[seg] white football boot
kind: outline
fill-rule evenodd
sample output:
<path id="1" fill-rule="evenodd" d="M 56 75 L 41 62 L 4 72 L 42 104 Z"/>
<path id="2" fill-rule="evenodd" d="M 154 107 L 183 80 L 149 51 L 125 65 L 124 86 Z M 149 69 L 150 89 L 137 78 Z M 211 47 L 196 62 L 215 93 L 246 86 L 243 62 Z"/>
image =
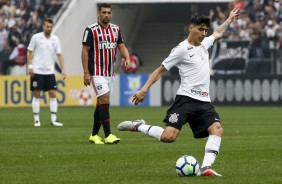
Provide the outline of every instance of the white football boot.
<path id="1" fill-rule="evenodd" d="M 141 119 L 140 120 L 128 121 L 124 121 L 120 123 L 117 127 L 118 130 L 123 131 L 138 131 L 138 127 L 141 125 L 146 124 L 145 120 Z"/>

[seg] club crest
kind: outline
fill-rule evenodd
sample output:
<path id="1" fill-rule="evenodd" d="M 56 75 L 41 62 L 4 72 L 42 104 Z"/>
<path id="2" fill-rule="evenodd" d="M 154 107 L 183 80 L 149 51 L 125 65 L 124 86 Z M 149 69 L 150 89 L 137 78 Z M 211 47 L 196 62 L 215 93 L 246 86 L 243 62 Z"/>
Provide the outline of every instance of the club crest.
<path id="1" fill-rule="evenodd" d="M 170 114 L 169 121 L 169 122 L 173 123 L 175 123 L 179 120 L 178 119 L 179 114 L 173 113 L 174 114 Z"/>

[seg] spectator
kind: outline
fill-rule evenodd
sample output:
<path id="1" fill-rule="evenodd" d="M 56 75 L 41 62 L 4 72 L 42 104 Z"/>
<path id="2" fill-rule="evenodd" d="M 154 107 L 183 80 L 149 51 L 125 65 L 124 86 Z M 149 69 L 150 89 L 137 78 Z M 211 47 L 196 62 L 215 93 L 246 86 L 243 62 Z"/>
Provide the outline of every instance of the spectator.
<path id="1" fill-rule="evenodd" d="M 18 25 L 16 24 L 14 24 L 12 28 L 10 30 L 8 37 L 8 42 L 10 47 L 13 48 L 16 46 L 16 42 L 21 36 L 21 35 L 18 29 Z"/>
<path id="2" fill-rule="evenodd" d="M 124 72 L 124 73 L 133 74 L 131 73 L 136 73 L 140 65 L 139 59 L 137 55 L 136 57 L 135 53 L 134 55 L 132 49 L 128 48 L 128 50 L 130 57 L 130 66 L 128 69 L 125 65 L 125 60 L 123 57 L 121 61 L 122 68 Z"/>
<path id="3" fill-rule="evenodd" d="M 8 73 L 9 58 L 11 53 L 11 50 L 7 41 L 5 41 L 3 45 L 3 49 L 4 50 L 0 51 L 0 73 L 3 75 L 7 75 Z"/>
<path id="4" fill-rule="evenodd" d="M 27 60 L 26 55 L 26 48 L 22 42 L 22 39 L 20 38 L 16 40 L 16 46 L 11 54 L 9 58 L 9 63 L 11 63 L 10 67 L 11 66 L 13 66 L 10 71 L 10 74 L 13 75 L 26 75 L 26 64 Z"/>
<path id="5" fill-rule="evenodd" d="M 3 49 L 4 43 L 5 41 L 8 37 L 8 33 L 4 26 L 3 22 L 0 22 L 0 53 Z"/>
<path id="6" fill-rule="evenodd" d="M 36 12 L 37 18 L 43 20 L 44 20 L 48 17 L 46 9 L 45 4 L 41 3 L 43 4 L 40 4 L 38 10 Z"/>
<path id="7" fill-rule="evenodd" d="M 3 9 L 5 13 L 6 12 L 10 14 L 12 16 L 14 16 L 16 12 L 16 6 L 10 2 L 12 1 L 10 0 L 6 0 L 5 6 L 4 4 L 2 7 L 2 11 Z"/>

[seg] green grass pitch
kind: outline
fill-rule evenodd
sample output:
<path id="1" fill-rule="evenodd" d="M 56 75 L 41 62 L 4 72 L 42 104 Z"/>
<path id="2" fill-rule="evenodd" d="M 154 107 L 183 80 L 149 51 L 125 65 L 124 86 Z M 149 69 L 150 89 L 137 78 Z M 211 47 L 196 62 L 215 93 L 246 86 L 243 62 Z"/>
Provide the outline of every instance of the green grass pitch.
<path id="1" fill-rule="evenodd" d="M 219 155 L 213 167 L 218 172 L 224 177 L 179 177 L 175 171 L 175 163 L 178 157 L 187 154 L 193 155 L 202 164 L 206 139 L 193 139 L 189 126 L 184 126 L 180 135 L 175 143 L 163 143 L 139 133 L 127 132 L 119 132 L 116 128 L 117 124 L 124 120 L 132 120 L 140 118 L 144 118 L 148 123 L 163 126 L 162 120 L 166 112 L 167 107 L 115 107 L 111 108 L 111 123 L 112 133 L 118 135 L 121 139 L 121 143 L 114 145 L 94 145 L 88 142 L 89 135 L 92 128 L 93 108 L 74 107 L 70 108 L 59 107 L 58 117 L 64 123 L 64 127 L 51 127 L 49 109 L 41 107 L 41 127 L 33 127 L 33 117 L 31 108 L 2 108 L 0 122 L 0 183 L 7 184 L 13 183 L 36 184 L 64 183 L 69 184 L 73 183 L 114 184 L 175 184 L 179 183 L 207 184 L 266 184 L 282 183 L 282 107 L 220 107 L 216 108 L 221 117 L 222 123 L 225 131 Z M 99 136 L 104 137 L 102 128 Z"/>

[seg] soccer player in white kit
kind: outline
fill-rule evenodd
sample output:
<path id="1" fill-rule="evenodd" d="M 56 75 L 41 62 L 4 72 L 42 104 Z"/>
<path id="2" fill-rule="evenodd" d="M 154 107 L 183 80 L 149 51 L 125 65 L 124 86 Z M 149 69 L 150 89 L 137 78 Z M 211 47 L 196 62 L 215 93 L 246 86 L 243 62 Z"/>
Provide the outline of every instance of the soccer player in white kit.
<path id="1" fill-rule="evenodd" d="M 165 119 L 166 127 L 164 130 L 162 127 L 149 125 L 143 120 L 127 121 L 121 122 L 117 128 L 122 131 L 138 131 L 155 138 L 160 141 L 170 143 L 175 141 L 181 130 L 182 126 L 188 122 L 195 138 L 201 138 L 208 137 L 205 149 L 205 153 L 202 165 L 200 171 L 196 174 L 199 176 L 222 176 L 210 168 L 214 162 L 219 151 L 223 129 L 221 125 L 219 116 L 216 112 L 211 102 L 209 94 L 210 76 L 209 56 L 208 49 L 213 45 L 214 41 L 219 40 L 223 35 L 227 28 L 233 21 L 239 17 L 239 8 L 235 7 L 231 12 L 227 20 L 215 30 L 211 36 L 207 37 L 206 36 L 210 26 L 210 18 L 202 15 L 196 15 L 192 16 L 189 26 L 189 34 L 187 39 L 183 41 L 171 51 L 170 55 L 162 62 L 161 66 L 154 71 L 140 91 L 135 94 L 132 101 L 137 105 L 144 100 L 146 93 L 149 89 L 160 77 L 163 73 L 175 66 L 179 69 L 179 74 L 181 78 L 181 83 L 179 88 L 173 105 L 168 110 Z"/>
<path id="2" fill-rule="evenodd" d="M 58 102 L 57 104 L 56 92 L 57 88 L 55 76 L 55 58 L 56 56 L 61 66 L 63 81 L 66 76 L 64 66 L 64 60 L 62 54 L 61 47 L 59 39 L 56 35 L 52 34 L 53 24 L 53 19 L 45 19 L 43 26 L 43 32 L 38 33 L 33 35 L 29 44 L 27 52 L 28 66 L 30 77 L 30 89 L 33 93 L 32 108 L 34 116 L 34 126 L 38 127 L 41 126 L 39 115 L 40 109 L 40 101 L 41 91 L 48 91 L 50 99 L 51 125 L 56 126 L 63 126 L 63 123 L 58 122 L 57 118 Z"/>

